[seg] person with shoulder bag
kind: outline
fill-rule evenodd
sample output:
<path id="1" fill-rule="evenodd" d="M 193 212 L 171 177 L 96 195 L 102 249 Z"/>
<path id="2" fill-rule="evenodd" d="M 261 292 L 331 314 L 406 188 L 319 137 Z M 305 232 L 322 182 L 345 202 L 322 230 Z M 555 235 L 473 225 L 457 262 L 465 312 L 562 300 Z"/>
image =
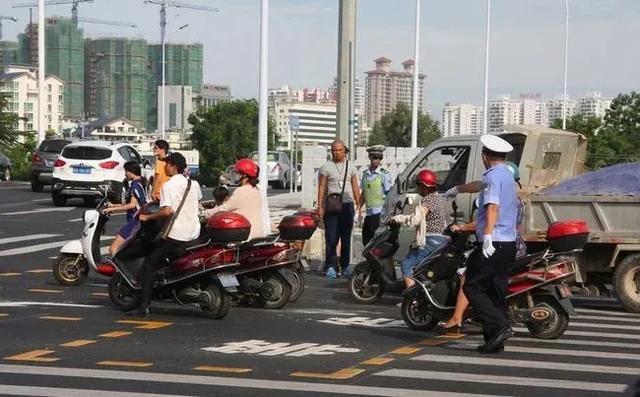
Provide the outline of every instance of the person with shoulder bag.
<path id="1" fill-rule="evenodd" d="M 350 258 L 351 235 L 353 227 L 355 210 L 354 203 L 361 202 L 356 167 L 347 159 L 348 149 L 342 140 L 335 140 L 331 146 L 332 159 L 323 164 L 319 171 L 317 210 L 318 216 L 323 219 L 325 227 L 325 263 L 324 268 L 327 278 L 335 280 L 341 270 L 344 277 L 350 276 L 348 269 Z M 340 269 L 338 269 L 337 252 L 337 243 L 341 242 L 340 263 Z"/>
<path id="2" fill-rule="evenodd" d="M 162 159 L 165 163 L 165 171 L 170 178 L 162 187 L 160 194 L 160 210 L 153 214 L 141 214 L 138 219 L 142 222 L 165 219 L 169 218 L 153 245 L 151 253 L 145 259 L 139 276 L 142 289 L 142 301 L 136 314 L 143 316 L 149 313 L 149 308 L 153 285 L 158 270 L 167 265 L 167 261 L 181 252 L 185 245 L 199 237 L 201 225 L 199 219 L 199 201 L 203 198 L 198 182 L 187 178 L 183 175 L 187 165 L 184 156 L 179 153 L 175 152 Z"/>

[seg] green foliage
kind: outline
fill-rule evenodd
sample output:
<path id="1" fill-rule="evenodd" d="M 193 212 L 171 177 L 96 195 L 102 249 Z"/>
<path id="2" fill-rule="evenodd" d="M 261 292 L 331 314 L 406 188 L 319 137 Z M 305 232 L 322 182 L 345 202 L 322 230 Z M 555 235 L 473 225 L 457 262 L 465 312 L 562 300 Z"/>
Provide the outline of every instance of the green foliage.
<path id="1" fill-rule="evenodd" d="M 20 132 L 16 130 L 15 126 L 18 121 L 18 116 L 14 113 L 7 112 L 6 110 L 8 106 L 8 98 L 6 93 L 0 94 L 0 147 L 7 148 L 5 147 L 10 147 L 17 143 L 20 136 Z"/>
<path id="2" fill-rule="evenodd" d="M 567 119 L 567 130 L 581 133 L 588 137 L 588 156 L 586 164 L 588 168 L 595 169 L 619 163 L 626 162 L 640 161 L 640 94 L 635 92 L 628 94 L 620 94 L 613 101 L 611 107 L 606 113 L 603 121 L 595 117 L 588 118 L 577 115 Z M 558 119 L 552 122 L 551 127 L 561 129 L 562 122 Z"/>
<path id="3" fill-rule="evenodd" d="M 194 144 L 194 148 L 200 152 L 200 172 L 204 183 L 215 185 L 221 172 L 228 166 L 233 164 L 237 159 L 245 157 L 251 152 L 258 150 L 258 125 L 259 111 L 258 104 L 254 99 L 248 100 L 238 100 L 220 103 L 210 108 L 200 108 L 189 117 L 189 123 L 193 125 L 193 133 L 190 138 Z M 269 149 L 275 148 L 278 143 L 273 120 L 269 120 L 268 131 L 268 139 Z"/>
<path id="4" fill-rule="evenodd" d="M 370 134 L 368 144 L 369 146 L 380 144 L 387 146 L 408 147 L 411 145 L 411 109 L 403 103 L 399 103 L 393 111 L 383 116 L 379 121 L 375 123 Z M 435 121 L 427 114 L 420 112 L 418 116 L 418 147 L 424 147 L 441 136 L 437 121 Z"/>
<path id="5" fill-rule="evenodd" d="M 25 134 L 24 142 L 19 142 L 15 143 L 6 150 L 5 154 L 11 161 L 11 173 L 12 179 L 17 180 L 30 181 L 31 163 L 31 157 L 35 150 L 37 144 L 36 139 L 34 134 Z"/>

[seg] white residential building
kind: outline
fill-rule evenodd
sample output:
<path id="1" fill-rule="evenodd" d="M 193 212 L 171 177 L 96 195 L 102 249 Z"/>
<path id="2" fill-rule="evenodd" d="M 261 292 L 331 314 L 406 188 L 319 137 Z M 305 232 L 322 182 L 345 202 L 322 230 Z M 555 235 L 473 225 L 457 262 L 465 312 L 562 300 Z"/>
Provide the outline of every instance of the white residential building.
<path id="1" fill-rule="evenodd" d="M 228 86 L 212 84 L 203 84 L 199 97 L 197 98 L 198 102 L 198 105 L 207 108 L 215 106 L 222 102 L 228 102 L 231 100 L 231 96 L 230 87 Z"/>
<path id="2" fill-rule="evenodd" d="M 194 105 L 195 97 L 191 86 L 174 86 L 168 85 L 164 87 L 165 89 L 165 102 L 164 123 L 166 131 L 190 131 L 192 126 L 188 122 L 188 117 L 194 110 Z M 161 101 L 161 96 L 162 86 L 158 86 L 158 111 L 157 118 L 159 121 L 162 117 L 161 110 L 162 106 Z"/>
<path id="3" fill-rule="evenodd" d="M 611 106 L 612 98 L 607 97 L 603 97 L 600 92 L 592 92 L 583 97 L 579 98 L 577 105 L 576 113 L 585 117 L 597 117 L 601 119 L 605 116 L 606 112 Z"/>
<path id="4" fill-rule="evenodd" d="M 520 124 L 531 125 L 536 125 L 547 126 L 548 124 L 546 106 L 546 102 L 541 102 L 531 99 L 526 99 L 522 101 L 520 115 Z"/>
<path id="5" fill-rule="evenodd" d="M 295 145 L 300 146 L 306 144 L 312 144 L 329 145 L 336 137 L 336 104 L 321 104 L 297 101 L 284 101 L 275 101 L 271 115 L 276 124 L 276 131 L 278 135 L 281 149 L 290 149 Z M 290 123 L 292 115 L 298 118 L 298 127 L 297 131 L 291 128 Z M 357 143 L 358 124 L 356 115 L 355 136 L 355 140 Z"/>
<path id="6" fill-rule="evenodd" d="M 551 124 L 554 120 L 558 119 L 562 119 L 563 115 L 563 101 L 562 96 L 546 101 L 546 107 L 548 123 Z M 566 105 L 566 118 L 568 119 L 576 114 L 577 105 L 576 101 L 567 98 Z"/>
<path id="7" fill-rule="evenodd" d="M 442 122 L 442 130 L 443 136 L 455 136 L 464 135 L 481 134 L 483 130 L 483 124 L 484 120 L 483 115 L 483 107 L 470 104 L 451 105 L 448 102 L 443 109 Z"/>
<path id="8" fill-rule="evenodd" d="M 376 65 L 375 69 L 370 71 L 366 72 L 365 105 L 365 120 L 367 125 L 372 126 L 386 114 L 390 112 L 396 107 L 398 103 L 402 103 L 411 108 L 413 95 L 413 77 L 415 62 L 411 59 L 402 63 L 404 71 L 393 71 L 391 68 L 391 59 L 384 57 L 380 57 L 374 61 Z M 419 73 L 418 96 L 418 108 L 423 110 L 424 86 L 425 74 Z"/>
<path id="9" fill-rule="evenodd" d="M 509 95 L 504 95 L 489 101 L 488 108 L 488 133 L 499 133 L 503 132 L 503 126 L 510 124 L 521 124 L 521 109 L 522 103 L 518 101 L 512 101 Z"/>
<path id="10" fill-rule="evenodd" d="M 91 137 L 100 140 L 115 142 L 138 142 L 142 136 L 139 127 L 129 120 L 123 117 L 107 117 L 96 119 L 84 125 L 80 124 L 73 135 L 80 137 L 84 136 L 86 138 Z"/>
<path id="11" fill-rule="evenodd" d="M 17 126 L 18 131 L 36 131 L 39 112 L 37 68 L 29 66 L 5 65 L 4 73 L 0 74 L 0 93 L 5 93 L 8 97 L 8 111 L 17 114 L 20 119 Z M 62 126 L 64 110 L 64 81 L 53 75 L 47 75 L 45 79 L 46 106 L 45 113 L 45 130 L 60 133 Z"/>

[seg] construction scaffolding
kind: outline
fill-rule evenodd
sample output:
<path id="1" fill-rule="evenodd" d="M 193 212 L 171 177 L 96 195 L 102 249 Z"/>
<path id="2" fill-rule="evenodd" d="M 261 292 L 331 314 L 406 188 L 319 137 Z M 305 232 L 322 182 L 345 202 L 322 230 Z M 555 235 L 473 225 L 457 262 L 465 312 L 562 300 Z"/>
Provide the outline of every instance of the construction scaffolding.
<path id="1" fill-rule="evenodd" d="M 147 69 L 147 42 L 142 39 L 112 38 L 102 38 L 98 39 L 86 39 L 85 44 L 85 72 L 86 78 L 85 101 L 85 110 L 89 118 L 118 117 L 124 117 L 141 128 L 147 128 L 148 87 L 149 73 Z"/>

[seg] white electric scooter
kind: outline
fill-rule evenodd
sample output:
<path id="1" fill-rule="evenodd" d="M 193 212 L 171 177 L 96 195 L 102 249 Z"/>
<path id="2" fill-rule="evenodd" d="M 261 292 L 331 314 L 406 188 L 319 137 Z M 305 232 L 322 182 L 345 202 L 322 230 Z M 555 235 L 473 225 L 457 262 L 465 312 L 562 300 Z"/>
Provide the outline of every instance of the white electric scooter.
<path id="1" fill-rule="evenodd" d="M 83 215 L 84 228 L 80 239 L 70 241 L 63 246 L 53 264 L 53 274 L 55 278 L 61 285 L 68 286 L 75 286 L 80 285 L 86 280 L 90 267 L 97 273 L 109 277 L 115 272 L 115 268 L 108 263 L 100 263 L 100 242 L 110 215 L 101 211 L 108 205 L 107 193 L 105 189 L 105 193 L 95 209 L 85 211 Z"/>

